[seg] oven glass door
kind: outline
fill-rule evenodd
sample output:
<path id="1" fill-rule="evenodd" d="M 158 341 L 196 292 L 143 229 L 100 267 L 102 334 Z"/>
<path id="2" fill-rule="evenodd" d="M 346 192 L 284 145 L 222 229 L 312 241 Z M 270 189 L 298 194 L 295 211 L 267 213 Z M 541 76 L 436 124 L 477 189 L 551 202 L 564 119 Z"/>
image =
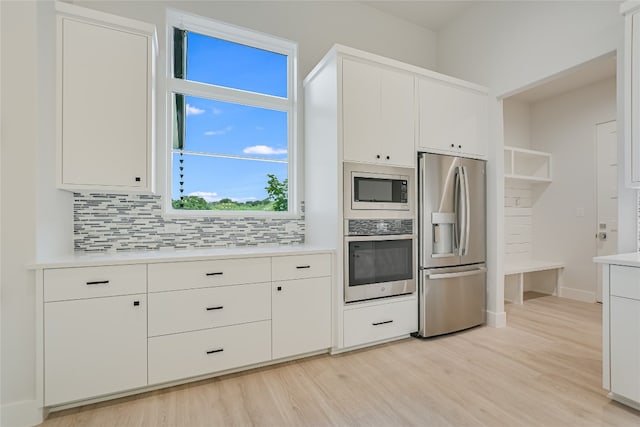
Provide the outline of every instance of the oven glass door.
<path id="1" fill-rule="evenodd" d="M 353 287 L 378 283 L 402 281 L 413 279 L 413 238 L 404 239 L 378 240 L 362 240 L 350 241 L 348 245 L 349 263 L 348 269 L 349 273 L 348 286 Z"/>

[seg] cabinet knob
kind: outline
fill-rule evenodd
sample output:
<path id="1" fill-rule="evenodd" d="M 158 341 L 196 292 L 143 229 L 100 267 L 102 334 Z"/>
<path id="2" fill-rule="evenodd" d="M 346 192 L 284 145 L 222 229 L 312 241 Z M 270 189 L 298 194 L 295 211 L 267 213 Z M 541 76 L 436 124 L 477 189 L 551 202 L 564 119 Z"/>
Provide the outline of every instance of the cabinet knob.
<path id="1" fill-rule="evenodd" d="M 386 159 L 389 160 L 390 158 L 390 156 L 386 156 Z"/>
<path id="2" fill-rule="evenodd" d="M 141 182 L 141 177 L 135 177 L 135 181 L 137 182 Z"/>
<path id="3" fill-rule="evenodd" d="M 137 300 L 133 302 L 133 306 L 140 306 L 140 301 Z"/>
<path id="4" fill-rule="evenodd" d="M 282 291 L 282 287 L 281 286 L 277 286 L 276 290 L 277 288 L 277 291 Z"/>
<path id="5" fill-rule="evenodd" d="M 463 147 L 460 145 L 458 145 L 458 148 L 460 149 Z"/>
<path id="6" fill-rule="evenodd" d="M 380 155 L 376 155 L 376 158 L 379 159 L 380 159 Z"/>
<path id="7" fill-rule="evenodd" d="M 451 148 L 454 148 L 456 146 L 453 144 L 451 144 Z"/>

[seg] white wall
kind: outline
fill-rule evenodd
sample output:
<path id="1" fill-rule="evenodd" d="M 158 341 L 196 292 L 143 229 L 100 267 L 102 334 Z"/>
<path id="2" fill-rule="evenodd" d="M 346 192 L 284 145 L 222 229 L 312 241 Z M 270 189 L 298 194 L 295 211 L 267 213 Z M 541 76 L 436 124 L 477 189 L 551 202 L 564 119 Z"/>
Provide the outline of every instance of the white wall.
<path id="1" fill-rule="evenodd" d="M 480 2 L 463 13 L 438 34 L 438 71 L 488 86 L 493 97 L 499 98 L 527 88 L 573 67 L 616 50 L 622 50 L 624 25 L 622 17 L 618 12 L 620 1 L 558 1 L 554 2 L 516 1 L 510 2 Z M 502 114 L 496 114 L 494 122 L 497 127 L 492 135 L 494 144 L 489 151 L 489 163 L 493 162 L 494 166 L 488 168 L 488 290 L 488 303 L 489 317 L 497 319 L 504 314 L 503 289 L 503 214 L 504 183 L 502 179 L 503 159 Z M 627 194 L 618 201 L 628 209 L 631 205 Z M 636 235 L 635 229 L 626 232 Z M 624 222 L 620 220 L 621 234 Z"/>
<path id="2" fill-rule="evenodd" d="M 553 164 L 553 182 L 547 186 L 535 187 L 541 192 L 533 205 L 533 258 L 564 261 L 566 265 L 564 276 L 564 289 L 560 289 L 560 295 L 595 302 L 596 278 L 596 267 L 592 260 L 596 253 L 595 231 L 597 218 L 596 185 L 596 153 L 595 148 L 596 124 L 616 120 L 616 80 L 612 78 L 601 82 L 538 102 L 531 105 L 531 148 L 551 153 Z M 578 209 L 585 213 L 580 215 Z"/>
<path id="3" fill-rule="evenodd" d="M 52 1 L 0 1 L 1 19 L 2 136 L 0 193 L 1 217 L 1 313 L 1 388 L 2 425 L 25 425 L 33 419 L 29 409 L 35 408 L 35 384 L 34 361 L 35 344 L 34 275 L 24 267 L 39 258 L 51 256 L 72 250 L 72 194 L 55 189 L 55 48 L 54 7 Z M 435 67 L 435 33 L 385 14 L 357 2 L 151 2 L 144 1 L 92 2 L 83 5 L 112 13 L 156 23 L 159 28 L 159 40 L 161 49 L 164 43 L 164 6 L 169 4 L 173 7 L 287 38 L 299 42 L 299 62 L 300 78 L 304 76 L 334 43 L 344 44 L 428 68 Z M 161 50 L 158 64 L 164 64 L 164 55 Z"/>
<path id="4" fill-rule="evenodd" d="M 466 11 L 438 34 L 438 71 L 488 86 L 499 96 L 526 87 L 577 65 L 615 50 L 623 44 L 623 17 L 618 13 L 620 1 L 509 1 L 505 2 L 482 2 Z"/>
<path id="5" fill-rule="evenodd" d="M 164 38 L 165 8 L 169 7 L 267 33 L 298 42 L 299 54 L 299 68 L 301 81 L 335 42 L 422 67 L 434 69 L 436 65 L 436 37 L 434 32 L 391 16 L 358 2 L 348 1 L 216 1 L 210 2 L 196 1 L 71 1 L 75 4 L 154 23 L 158 26 L 159 41 L 162 48 Z M 165 63 L 161 54 L 160 64 Z"/>
<path id="6" fill-rule="evenodd" d="M 3 404 L 3 425 L 11 425 L 15 408 L 34 398 L 34 297 L 33 274 L 24 267 L 35 258 L 36 202 L 36 167 L 37 111 L 36 102 L 37 96 L 36 73 L 37 68 L 36 47 L 36 8 L 33 2 L 0 2 L 2 13 L 1 31 L 2 79 L 1 101 L 2 118 L 1 215 L 1 238 L 3 250 L 1 255 L 2 347 L 2 375 L 1 384 Z"/>
<path id="7" fill-rule="evenodd" d="M 510 98 L 504 100 L 503 106 L 504 120 L 504 145 L 522 148 L 530 148 L 531 144 L 530 133 L 530 104 Z"/>

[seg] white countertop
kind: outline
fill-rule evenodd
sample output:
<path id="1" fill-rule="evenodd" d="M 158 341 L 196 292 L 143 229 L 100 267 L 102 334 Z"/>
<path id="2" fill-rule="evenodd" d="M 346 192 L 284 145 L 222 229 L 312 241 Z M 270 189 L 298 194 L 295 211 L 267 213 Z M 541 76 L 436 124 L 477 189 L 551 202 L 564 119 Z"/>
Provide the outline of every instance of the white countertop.
<path id="1" fill-rule="evenodd" d="M 636 252 L 631 252 L 633 253 L 615 254 L 616 255 L 602 256 L 593 258 L 593 261 L 597 263 L 608 264 L 623 265 L 625 266 L 640 267 L 640 253 Z"/>
<path id="2" fill-rule="evenodd" d="M 335 249 L 306 245 L 292 245 L 290 246 L 254 247 L 195 249 L 143 251 L 105 252 L 93 253 L 72 254 L 56 257 L 41 259 L 28 266 L 29 269 L 59 268 L 107 265 L 140 264 L 179 261 L 194 261 L 210 259 L 220 259 L 291 255 L 321 253 L 330 253 Z"/>

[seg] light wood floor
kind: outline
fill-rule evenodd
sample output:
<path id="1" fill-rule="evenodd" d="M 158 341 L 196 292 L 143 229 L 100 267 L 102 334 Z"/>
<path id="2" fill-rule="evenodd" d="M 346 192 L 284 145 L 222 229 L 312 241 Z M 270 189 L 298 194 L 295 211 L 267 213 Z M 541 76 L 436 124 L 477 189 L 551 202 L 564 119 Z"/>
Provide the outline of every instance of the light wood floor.
<path id="1" fill-rule="evenodd" d="M 481 327 L 445 337 L 427 340 L 408 339 L 376 347 L 335 356 L 321 356 L 149 393 L 143 395 L 51 414 L 43 426 L 242 426 L 249 425 L 272 426 L 334 425 L 359 426 L 640 426 L 640 413 L 608 399 L 601 385 L 601 306 L 548 296 L 528 299 L 524 305 L 507 305 L 509 327 L 500 329 Z"/>

